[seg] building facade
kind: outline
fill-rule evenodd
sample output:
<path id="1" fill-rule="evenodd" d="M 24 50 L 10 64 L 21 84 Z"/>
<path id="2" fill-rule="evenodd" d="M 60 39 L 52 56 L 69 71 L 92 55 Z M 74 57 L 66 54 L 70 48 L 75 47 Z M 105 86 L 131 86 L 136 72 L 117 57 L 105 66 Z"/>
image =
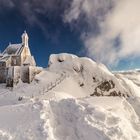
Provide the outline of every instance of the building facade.
<path id="1" fill-rule="evenodd" d="M 29 38 L 27 32 L 26 34 L 26 30 L 22 35 L 22 43 L 18 44 L 9 44 L 5 50 L 0 55 L 0 83 L 6 83 L 7 86 L 12 87 L 19 82 L 20 79 L 22 82 L 29 83 L 32 81 L 36 73 L 36 63 L 33 56 L 31 54 L 29 46 L 28 41 Z"/>

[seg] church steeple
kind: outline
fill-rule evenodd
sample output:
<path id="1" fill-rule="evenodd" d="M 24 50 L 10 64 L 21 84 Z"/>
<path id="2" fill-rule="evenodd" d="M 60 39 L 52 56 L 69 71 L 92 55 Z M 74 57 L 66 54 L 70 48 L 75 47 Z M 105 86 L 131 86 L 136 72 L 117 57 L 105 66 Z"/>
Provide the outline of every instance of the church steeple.
<path id="1" fill-rule="evenodd" d="M 25 30 L 24 33 L 22 35 L 22 44 L 25 49 L 25 54 L 26 56 L 30 56 L 31 54 L 28 43 L 28 39 L 29 39 L 28 35 Z"/>
<path id="2" fill-rule="evenodd" d="M 26 47 L 28 47 L 28 42 L 29 38 L 27 33 L 26 32 L 25 30 L 24 33 L 22 35 L 22 44 Z"/>

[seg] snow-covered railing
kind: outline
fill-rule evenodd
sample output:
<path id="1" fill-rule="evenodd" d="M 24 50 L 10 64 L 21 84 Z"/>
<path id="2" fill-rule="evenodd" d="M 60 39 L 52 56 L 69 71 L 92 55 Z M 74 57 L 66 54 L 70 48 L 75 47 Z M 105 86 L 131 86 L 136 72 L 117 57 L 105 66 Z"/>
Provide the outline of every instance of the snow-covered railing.
<path id="1" fill-rule="evenodd" d="M 0 96 L 3 95 L 8 94 L 10 92 L 8 91 L 2 91 L 4 92 L 0 92 Z"/>
<path id="2" fill-rule="evenodd" d="M 39 96 L 35 96 L 35 98 L 38 98 L 39 97 L 39 98 L 42 98 L 43 97 L 44 100 L 44 97 L 46 95 L 46 97 L 48 97 L 49 100 L 50 98 L 55 98 L 55 93 L 50 92 L 50 94 L 48 94 L 48 92 L 55 88 L 56 86 L 59 85 L 61 82 L 64 81 L 66 78 L 70 76 L 66 74 L 66 72 L 61 73 L 60 77 L 56 79 L 54 82 L 52 82 L 46 86 L 46 88 L 42 91 L 43 94 L 39 95 Z M 47 93 L 47 94 L 46 94 Z M 45 99 L 46 99 L 46 98 Z"/>
<path id="3" fill-rule="evenodd" d="M 55 80 L 56 81 L 52 83 L 52 81 L 49 85 L 48 83 L 46 90 L 43 92 L 46 93 L 48 92 L 57 86 L 58 85 L 64 80 L 68 77 L 70 76 L 65 74 L 67 73 L 66 72 L 62 72 L 64 73 L 61 73 L 60 77 Z"/>

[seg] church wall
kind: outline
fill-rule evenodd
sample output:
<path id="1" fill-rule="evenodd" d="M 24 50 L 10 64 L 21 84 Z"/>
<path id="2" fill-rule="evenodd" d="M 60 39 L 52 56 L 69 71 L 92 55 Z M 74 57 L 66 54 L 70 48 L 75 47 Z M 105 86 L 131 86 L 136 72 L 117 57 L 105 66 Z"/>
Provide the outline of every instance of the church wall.
<path id="1" fill-rule="evenodd" d="M 4 61 L 0 61 L 0 68 L 5 68 L 11 66 L 11 58 L 9 57 L 8 59 Z"/>
<path id="2" fill-rule="evenodd" d="M 29 66 L 21 66 L 21 80 L 25 83 L 30 83 L 30 79 L 29 76 L 30 78 L 29 73 Z"/>
<path id="3" fill-rule="evenodd" d="M 31 56 L 30 49 L 28 47 L 24 47 L 22 53 L 21 53 L 21 64 L 23 64 L 27 57 L 33 57 Z M 34 63 L 36 63 L 34 62 Z M 35 61 L 35 60 L 34 60 Z"/>
<path id="4" fill-rule="evenodd" d="M 11 65 L 11 58 L 9 58 L 6 62 L 6 67 L 12 66 Z"/>
<path id="5" fill-rule="evenodd" d="M 36 62 L 33 55 L 32 57 L 31 55 L 32 59 L 32 66 L 36 66 Z"/>
<path id="6" fill-rule="evenodd" d="M 30 66 L 29 69 L 29 83 L 32 82 L 36 74 L 36 67 L 34 66 Z"/>
<path id="7" fill-rule="evenodd" d="M 21 63 L 22 65 L 25 60 L 27 56 L 26 55 L 26 49 L 24 48 L 21 54 Z"/>
<path id="8" fill-rule="evenodd" d="M 25 50 L 26 56 L 31 56 L 30 50 L 29 47 L 25 47 Z"/>
<path id="9" fill-rule="evenodd" d="M 19 81 L 20 75 L 20 66 L 12 66 L 8 68 L 7 79 L 6 78 L 6 83 L 8 87 L 13 87 L 15 83 L 16 85 Z"/>
<path id="10" fill-rule="evenodd" d="M 13 87 L 13 77 L 14 67 L 10 67 L 6 70 L 9 70 L 7 72 L 6 83 L 7 87 Z"/>
<path id="11" fill-rule="evenodd" d="M 14 66 L 13 79 L 14 84 L 17 84 L 19 81 L 21 74 L 21 70 L 20 66 Z"/>
<path id="12" fill-rule="evenodd" d="M 32 66 L 22 66 L 21 71 L 21 80 L 26 83 L 31 83 L 33 80 L 36 74 L 36 67 Z"/>
<path id="13" fill-rule="evenodd" d="M 5 83 L 6 82 L 7 72 L 7 68 L 0 68 L 0 83 Z"/>
<path id="14" fill-rule="evenodd" d="M 9 67 L 7 73 L 7 78 L 13 78 L 14 67 Z"/>

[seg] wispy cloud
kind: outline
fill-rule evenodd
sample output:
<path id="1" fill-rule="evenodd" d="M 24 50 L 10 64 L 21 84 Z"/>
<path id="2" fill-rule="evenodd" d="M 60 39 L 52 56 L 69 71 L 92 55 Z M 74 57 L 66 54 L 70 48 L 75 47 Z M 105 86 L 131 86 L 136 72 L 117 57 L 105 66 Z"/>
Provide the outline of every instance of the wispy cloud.
<path id="1" fill-rule="evenodd" d="M 7 10 L 15 10 L 23 19 L 26 23 L 32 26 L 37 26 L 42 30 L 44 34 L 47 38 L 51 38 L 52 37 L 51 33 L 49 33 L 48 29 L 47 22 L 43 22 L 46 21 L 43 19 L 49 19 L 54 22 L 55 20 L 56 22 L 58 18 L 61 19 L 62 19 L 62 16 L 65 10 L 70 4 L 69 4 L 70 2 L 63 0 L 0 0 L 0 12 Z"/>
<path id="2" fill-rule="evenodd" d="M 140 38 L 139 40 L 140 32 L 140 7 L 139 9 L 140 1 L 138 0 L 132 0 L 134 1 L 126 0 L 120 0 L 116 1 L 110 0 L 73 0 L 72 5 L 71 3 L 71 8 L 66 11 L 64 16 L 65 22 L 72 24 L 74 21 L 82 19 L 86 21 L 90 27 L 88 31 L 85 33 L 86 32 L 81 32 L 81 37 L 85 45 L 87 52 L 89 56 L 107 64 L 117 64 L 118 61 L 125 58 L 130 57 L 134 58 L 135 57 L 140 56 Z M 83 17 L 83 15 L 87 15 L 84 18 Z M 96 30 L 95 29 L 95 24 L 96 26 Z M 95 31 L 97 30 L 99 31 L 97 32 Z"/>
<path id="3" fill-rule="evenodd" d="M 0 3 L 0 11 L 2 12 L 5 8 L 7 9 L 11 9 L 15 6 L 14 5 L 13 1 L 9 0 L 1 0 Z"/>
<path id="4" fill-rule="evenodd" d="M 9 9 L 9 10 L 13 8 L 15 9 L 13 10 L 16 10 L 31 23 L 35 23 L 38 18 L 39 20 L 39 15 L 43 15 L 47 17 L 49 17 L 47 16 L 54 18 L 52 17 L 56 16 L 54 17 L 62 15 L 63 12 L 70 2 L 65 2 L 65 0 L 42 0 L 44 1 L 40 0 L 23 0 L 25 1 L 19 0 L 1 0 L 0 3 L 0 10 L 4 8 L 5 9 Z M 50 15 L 54 14 L 53 15 L 53 16 Z"/>

